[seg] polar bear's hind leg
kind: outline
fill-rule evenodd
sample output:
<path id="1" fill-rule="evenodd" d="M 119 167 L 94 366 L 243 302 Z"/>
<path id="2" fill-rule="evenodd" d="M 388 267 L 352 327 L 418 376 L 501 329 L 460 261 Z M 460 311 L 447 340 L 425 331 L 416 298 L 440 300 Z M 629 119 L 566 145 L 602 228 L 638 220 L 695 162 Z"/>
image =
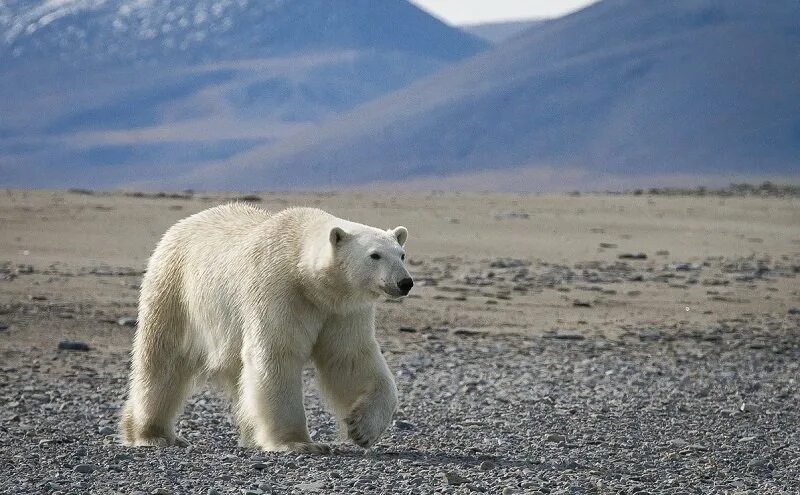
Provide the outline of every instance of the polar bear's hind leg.
<path id="1" fill-rule="evenodd" d="M 174 423 L 181 412 L 185 401 L 191 390 L 194 378 L 195 370 L 191 360 L 177 349 L 180 344 L 185 329 L 181 321 L 170 321 L 162 322 L 149 311 L 140 311 L 140 325 L 134 342 L 132 365 L 129 383 L 129 395 L 121 419 L 121 431 L 123 442 L 128 445 L 139 446 L 165 446 L 172 445 L 185 446 L 189 443 L 174 433 Z"/>

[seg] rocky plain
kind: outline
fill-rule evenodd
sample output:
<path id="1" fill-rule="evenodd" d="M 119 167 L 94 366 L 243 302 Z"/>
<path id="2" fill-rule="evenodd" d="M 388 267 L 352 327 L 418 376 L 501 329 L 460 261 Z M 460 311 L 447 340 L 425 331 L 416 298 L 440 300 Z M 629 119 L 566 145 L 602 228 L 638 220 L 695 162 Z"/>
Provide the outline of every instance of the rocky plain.
<path id="1" fill-rule="evenodd" d="M 335 193 L 233 195 L 114 193 L 86 191 L 7 190 L 0 192 L 0 493 L 264 494 L 269 493 L 595 493 L 800 494 L 800 197 L 747 191 L 722 194 L 658 193 L 572 195 Z M 306 405 L 313 438 L 334 444 L 331 455 L 276 454 L 238 448 L 227 399 L 215 389 L 199 383 L 177 426 L 190 448 L 125 448 L 117 439 L 117 414 L 124 397 L 139 285 L 147 259 L 161 234 L 179 218 L 227 201 L 247 201 L 272 211 L 292 205 L 318 206 L 344 218 L 386 228 L 402 224 L 409 228 L 408 263 L 417 284 L 408 299 L 379 304 L 378 336 L 398 384 L 401 404 L 394 423 L 376 447 L 366 451 L 339 441 L 333 419 L 319 399 L 310 366 L 307 371 Z"/>

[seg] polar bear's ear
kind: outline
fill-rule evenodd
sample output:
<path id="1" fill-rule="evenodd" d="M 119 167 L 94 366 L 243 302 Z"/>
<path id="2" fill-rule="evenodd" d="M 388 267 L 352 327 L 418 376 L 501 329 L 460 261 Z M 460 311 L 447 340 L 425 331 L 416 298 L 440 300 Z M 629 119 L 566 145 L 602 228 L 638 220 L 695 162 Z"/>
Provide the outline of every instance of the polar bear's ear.
<path id="1" fill-rule="evenodd" d="M 338 227 L 333 227 L 330 232 L 329 237 L 330 241 L 333 246 L 337 246 L 341 244 L 341 243 L 352 235 L 346 232 L 342 228 Z"/>
<path id="2" fill-rule="evenodd" d="M 408 236 L 408 232 L 406 228 L 402 226 L 399 226 L 394 229 L 391 232 L 396 239 L 400 246 L 404 245 L 406 241 Z"/>

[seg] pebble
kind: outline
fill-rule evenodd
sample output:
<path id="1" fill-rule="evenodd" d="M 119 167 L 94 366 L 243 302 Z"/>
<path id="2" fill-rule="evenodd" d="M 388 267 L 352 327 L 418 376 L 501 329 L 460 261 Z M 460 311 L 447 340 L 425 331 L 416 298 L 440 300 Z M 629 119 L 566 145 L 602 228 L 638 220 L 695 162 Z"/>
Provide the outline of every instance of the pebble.
<path id="1" fill-rule="evenodd" d="M 64 350 L 81 351 L 89 351 L 90 349 L 89 345 L 83 342 L 77 341 L 69 341 L 65 340 L 58 343 L 58 349 Z"/>
<path id="2" fill-rule="evenodd" d="M 94 465 L 90 464 L 79 464 L 75 466 L 74 466 L 73 470 L 76 472 L 86 474 L 91 473 L 97 469 L 98 468 Z"/>
<path id="3" fill-rule="evenodd" d="M 395 420 L 393 423 L 395 428 L 399 429 L 400 430 L 407 430 L 405 431 L 414 430 L 416 426 L 412 423 L 406 421 L 400 420 Z"/>
<path id="4" fill-rule="evenodd" d="M 542 439 L 546 442 L 557 443 L 562 443 L 566 442 L 566 436 L 561 434 L 551 433 L 547 434 L 545 434 Z"/>
<path id="5" fill-rule="evenodd" d="M 483 461 L 479 466 L 482 471 L 489 471 L 495 468 L 496 466 L 493 462 L 489 461 Z"/>
<path id="6" fill-rule="evenodd" d="M 171 495 L 172 491 L 162 488 L 157 488 L 151 491 L 151 495 Z"/>
<path id="7" fill-rule="evenodd" d="M 323 480 L 321 480 L 312 482 L 296 484 L 296 488 L 302 491 L 314 491 L 321 490 L 325 488 L 325 483 Z"/>
<path id="8" fill-rule="evenodd" d="M 622 253 L 618 255 L 618 259 L 640 260 L 644 260 L 647 259 L 647 255 L 644 253 L 638 252 L 636 253 Z"/>
<path id="9" fill-rule="evenodd" d="M 465 483 L 469 483 L 470 480 L 453 471 L 444 471 L 441 475 L 442 479 L 449 485 L 460 485 Z"/>
<path id="10" fill-rule="evenodd" d="M 115 433 L 116 431 L 115 429 L 109 426 L 104 426 L 99 429 L 99 434 L 102 435 L 110 435 Z"/>
<path id="11" fill-rule="evenodd" d="M 117 321 L 118 326 L 129 327 L 136 327 L 137 323 L 137 317 L 129 316 L 123 316 L 125 317 L 120 317 Z"/>

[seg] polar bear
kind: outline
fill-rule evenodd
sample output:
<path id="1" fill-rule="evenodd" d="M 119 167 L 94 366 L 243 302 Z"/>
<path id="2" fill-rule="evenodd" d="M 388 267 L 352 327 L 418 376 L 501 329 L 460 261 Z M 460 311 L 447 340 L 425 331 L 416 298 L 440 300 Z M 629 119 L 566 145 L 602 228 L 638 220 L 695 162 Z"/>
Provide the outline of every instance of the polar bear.
<path id="1" fill-rule="evenodd" d="M 407 229 L 403 226 L 386 231 L 338 218 L 316 208 L 291 208 L 275 213 L 240 203 L 210 208 L 178 222 L 165 233 L 152 254 L 141 287 L 138 325 L 133 344 L 128 398 L 122 412 L 121 433 L 125 445 L 186 445 L 186 441 L 174 433 L 174 423 L 196 379 L 209 378 L 221 384 L 231 395 L 242 444 L 270 451 L 329 452 L 329 446 L 312 442 L 307 429 L 303 400 L 302 368 L 310 360 L 316 367 L 320 388 L 347 436 L 361 448 L 373 445 L 389 425 L 397 404 L 397 389 L 374 335 L 375 302 L 382 297 L 398 298 L 408 294 L 414 283 L 404 264 Z"/>

